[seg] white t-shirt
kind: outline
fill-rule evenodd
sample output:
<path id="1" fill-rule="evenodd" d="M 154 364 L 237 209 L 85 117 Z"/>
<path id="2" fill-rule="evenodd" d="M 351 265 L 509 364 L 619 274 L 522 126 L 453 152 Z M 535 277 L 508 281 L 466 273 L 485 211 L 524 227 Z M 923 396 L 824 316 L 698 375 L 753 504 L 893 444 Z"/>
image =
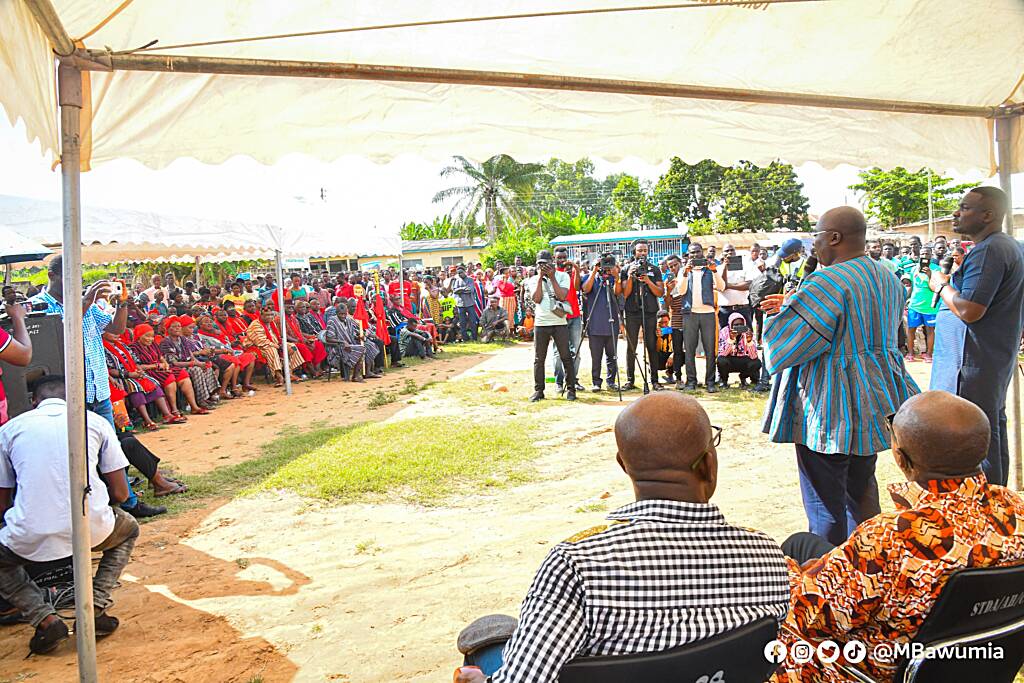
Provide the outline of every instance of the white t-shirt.
<path id="1" fill-rule="evenodd" d="M 0 429 L 0 488 L 18 488 L 13 506 L 4 517 L 6 525 L 0 531 L 0 543 L 24 559 L 41 562 L 64 558 L 72 555 L 72 542 L 67 433 L 67 406 L 63 399 L 45 399 L 39 406 L 12 419 Z M 98 545 L 113 532 L 114 519 L 105 482 L 97 472 L 110 473 L 127 467 L 128 463 L 113 428 L 105 418 L 87 410 L 86 417 L 87 468 L 91 490 L 87 504 L 92 546 Z"/>
<path id="2" fill-rule="evenodd" d="M 742 256 L 743 269 L 734 271 L 728 270 L 727 265 L 723 264 L 719 268 L 724 280 L 728 284 L 732 284 L 752 281 L 761 275 L 760 269 L 748 258 Z M 747 305 L 749 301 L 749 291 L 743 290 L 727 289 L 720 293 L 719 306 L 726 306 Z"/>
<path id="3" fill-rule="evenodd" d="M 542 301 L 535 306 L 535 326 L 544 326 L 567 325 L 567 319 L 556 315 L 550 310 L 554 302 L 554 287 L 549 282 L 546 286 L 542 286 Z M 554 275 L 558 283 L 564 290 L 568 290 L 570 283 L 568 272 L 555 271 Z M 532 298 L 540 275 L 534 275 L 526 280 L 525 287 L 526 295 Z"/>

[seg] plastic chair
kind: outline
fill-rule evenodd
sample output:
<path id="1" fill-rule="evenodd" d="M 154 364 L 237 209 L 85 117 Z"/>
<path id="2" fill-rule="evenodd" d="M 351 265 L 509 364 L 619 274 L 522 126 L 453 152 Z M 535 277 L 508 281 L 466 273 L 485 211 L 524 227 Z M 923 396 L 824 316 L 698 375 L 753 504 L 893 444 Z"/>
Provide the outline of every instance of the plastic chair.
<path id="1" fill-rule="evenodd" d="M 954 573 L 947 582 L 911 644 L 920 651 L 919 656 L 903 657 L 899 663 L 893 681 L 908 683 L 950 683 L 962 681 L 983 681 L 987 683 L 1012 682 L 1024 663 L 1024 564 L 1007 567 L 965 569 Z M 863 683 L 877 683 L 874 679 L 858 669 L 842 667 L 844 671 Z M 1001 659 L 993 656 L 1001 648 Z M 938 656 L 944 649 L 947 656 Z"/>
<path id="2" fill-rule="evenodd" d="M 750 624 L 709 639 L 660 652 L 632 655 L 587 657 L 572 660 L 560 669 L 559 683 L 631 683 L 638 680 L 647 683 L 762 683 L 774 672 L 778 665 L 767 660 L 764 654 L 765 646 L 777 637 L 778 623 L 774 617 L 766 617 Z"/>

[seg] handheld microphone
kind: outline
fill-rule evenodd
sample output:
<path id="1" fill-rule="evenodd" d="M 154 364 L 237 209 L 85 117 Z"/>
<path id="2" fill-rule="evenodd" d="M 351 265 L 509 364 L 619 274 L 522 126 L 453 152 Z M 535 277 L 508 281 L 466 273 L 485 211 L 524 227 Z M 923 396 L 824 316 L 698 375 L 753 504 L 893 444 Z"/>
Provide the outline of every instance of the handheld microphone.
<path id="1" fill-rule="evenodd" d="M 807 257 L 805 262 L 804 269 L 804 277 L 814 272 L 819 264 L 816 255 L 812 254 Z"/>
<path id="2" fill-rule="evenodd" d="M 953 256 L 947 256 L 941 261 L 940 268 L 940 272 L 944 275 L 949 275 L 954 264 L 954 260 Z M 937 306 L 941 299 L 940 291 L 934 294 L 932 304 L 933 308 Z"/>

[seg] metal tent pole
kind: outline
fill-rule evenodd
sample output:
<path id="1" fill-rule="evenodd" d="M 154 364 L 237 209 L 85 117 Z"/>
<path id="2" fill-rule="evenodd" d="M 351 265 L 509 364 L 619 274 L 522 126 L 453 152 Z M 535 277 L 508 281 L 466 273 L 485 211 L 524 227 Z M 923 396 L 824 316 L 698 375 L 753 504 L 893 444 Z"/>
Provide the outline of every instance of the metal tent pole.
<path id="1" fill-rule="evenodd" d="M 280 249 L 276 249 L 275 252 L 277 287 L 278 287 L 278 311 L 280 318 L 280 330 L 283 358 L 283 371 L 286 394 L 291 396 L 292 392 L 290 363 L 287 337 L 284 304 L 284 294 L 282 256 Z"/>
<path id="2" fill-rule="evenodd" d="M 1018 368 L 1014 368 L 1007 398 L 1007 424 L 1008 447 L 1015 474 L 1014 485 L 1017 490 L 1024 490 L 1024 455 L 1022 455 L 1022 442 L 1024 438 L 1021 419 L 1022 415 L 1021 373 Z M 1011 182 L 1011 173 L 1013 162 L 1012 130 L 1014 126 L 1020 126 L 1020 114 L 1012 117 L 997 118 L 995 122 L 995 131 L 998 156 L 1000 185 L 1007 197 L 1009 209 L 1005 218 L 1004 229 L 1011 237 L 1015 237 L 1013 218 L 1013 204 Z"/>
<path id="3" fill-rule="evenodd" d="M 399 265 L 400 287 L 400 294 L 403 308 L 406 304 L 406 300 L 404 286 L 403 254 L 403 248 L 400 240 L 399 242 L 398 255 Z"/>
<path id="4" fill-rule="evenodd" d="M 90 531 L 86 514 L 88 487 L 85 421 L 86 417 L 84 353 L 81 298 L 82 280 L 80 204 L 80 114 L 82 106 L 82 82 L 80 69 L 62 64 L 59 68 L 59 99 L 61 126 L 61 158 L 63 217 L 63 265 L 64 345 L 71 516 L 76 615 L 76 632 L 79 679 L 82 683 L 97 683 L 95 632 L 92 583 Z"/>

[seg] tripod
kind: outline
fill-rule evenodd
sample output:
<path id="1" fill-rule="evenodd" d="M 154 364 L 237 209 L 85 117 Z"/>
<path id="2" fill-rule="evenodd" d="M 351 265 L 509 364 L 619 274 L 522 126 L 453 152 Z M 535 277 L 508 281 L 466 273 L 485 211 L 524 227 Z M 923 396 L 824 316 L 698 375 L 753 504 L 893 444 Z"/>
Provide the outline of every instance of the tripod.
<path id="1" fill-rule="evenodd" d="M 640 373 L 643 380 L 643 394 L 650 394 L 650 389 L 648 381 L 648 376 L 644 368 L 650 368 L 648 345 L 645 340 L 644 347 L 644 357 L 643 361 L 639 363 L 640 367 Z M 636 291 L 640 301 L 642 328 L 646 335 L 646 312 L 644 300 L 644 293 L 641 291 Z M 630 343 L 629 334 L 627 329 L 626 339 L 628 352 L 629 350 L 635 359 L 637 355 L 636 350 L 636 342 Z M 634 277 L 636 285 L 643 287 L 647 286 L 638 276 L 631 274 L 630 277 Z M 639 340 L 639 331 L 638 333 L 638 342 Z"/>

